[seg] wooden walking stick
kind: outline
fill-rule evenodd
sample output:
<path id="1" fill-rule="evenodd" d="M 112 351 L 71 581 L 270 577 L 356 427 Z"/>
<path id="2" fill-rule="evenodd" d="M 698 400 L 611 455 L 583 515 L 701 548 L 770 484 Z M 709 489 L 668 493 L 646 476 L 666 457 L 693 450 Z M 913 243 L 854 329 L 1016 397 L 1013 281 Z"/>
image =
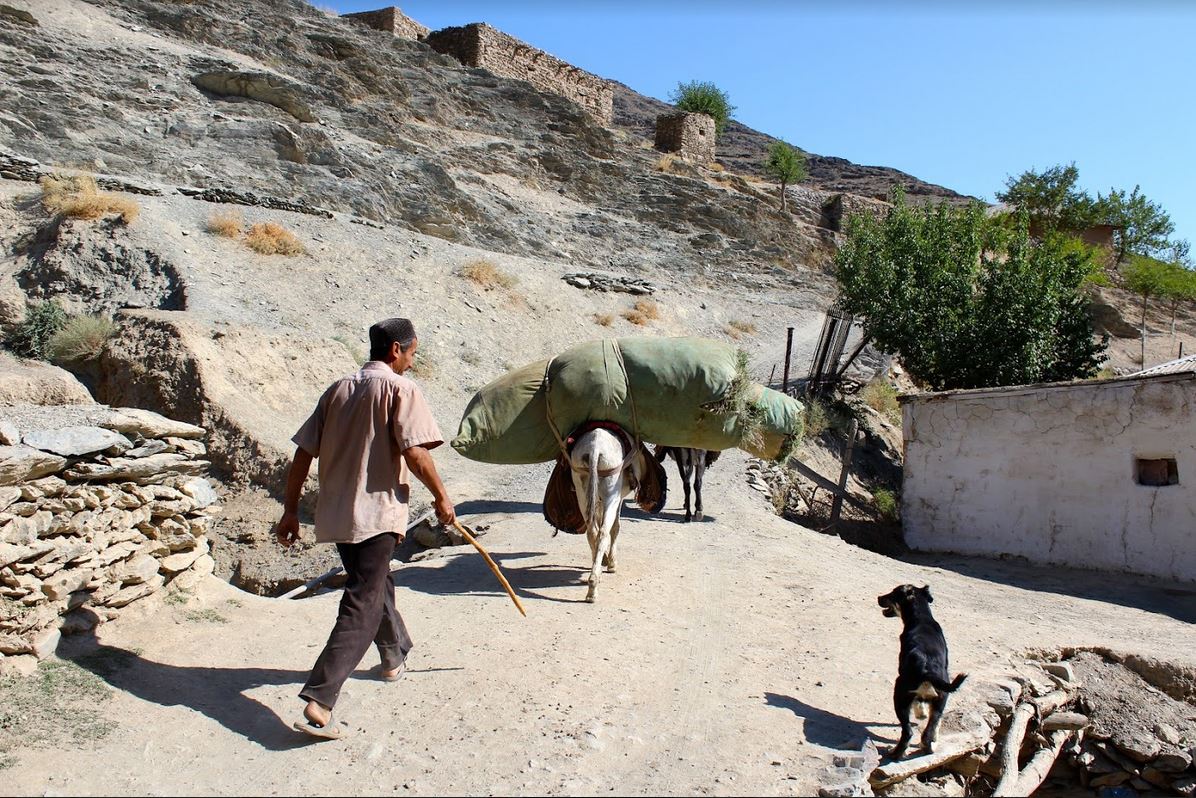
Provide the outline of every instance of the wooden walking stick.
<path id="1" fill-rule="evenodd" d="M 453 523 L 456 529 L 468 542 L 474 546 L 483 557 L 496 577 L 502 585 L 521 614 L 526 618 L 526 612 L 507 580 L 503 575 L 499 567 L 486 551 L 470 533 L 458 520 L 454 518 Z"/>

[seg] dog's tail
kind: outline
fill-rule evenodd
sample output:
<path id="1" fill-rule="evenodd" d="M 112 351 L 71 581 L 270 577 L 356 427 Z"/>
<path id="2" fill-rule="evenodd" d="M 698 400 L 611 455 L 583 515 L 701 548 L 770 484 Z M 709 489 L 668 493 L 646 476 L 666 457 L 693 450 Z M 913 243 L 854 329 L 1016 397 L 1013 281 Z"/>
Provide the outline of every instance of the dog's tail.
<path id="1" fill-rule="evenodd" d="M 948 683 L 944 681 L 940 681 L 932 682 L 933 686 L 938 690 L 942 692 L 951 693 L 959 689 L 967 677 L 967 673 L 963 673 L 956 676 L 952 682 Z"/>

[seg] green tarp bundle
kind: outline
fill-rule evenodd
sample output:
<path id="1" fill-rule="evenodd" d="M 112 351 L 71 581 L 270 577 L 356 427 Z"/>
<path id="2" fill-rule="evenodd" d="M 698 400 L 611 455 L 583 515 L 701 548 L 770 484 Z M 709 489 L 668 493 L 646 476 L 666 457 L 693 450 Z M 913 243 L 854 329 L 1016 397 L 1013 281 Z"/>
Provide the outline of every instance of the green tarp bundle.
<path id="1" fill-rule="evenodd" d="M 749 380 L 745 355 L 729 344 L 702 338 L 631 337 L 590 341 L 574 347 L 549 360 L 538 361 L 509 372 L 478 391 L 466 409 L 452 446 L 466 458 L 489 463 L 522 464 L 555 460 L 561 451 L 553 427 L 562 438 L 588 420 L 611 421 L 649 443 L 714 450 L 738 447 L 767 460 L 787 456 L 801 437 L 803 416 L 800 402 Z"/>

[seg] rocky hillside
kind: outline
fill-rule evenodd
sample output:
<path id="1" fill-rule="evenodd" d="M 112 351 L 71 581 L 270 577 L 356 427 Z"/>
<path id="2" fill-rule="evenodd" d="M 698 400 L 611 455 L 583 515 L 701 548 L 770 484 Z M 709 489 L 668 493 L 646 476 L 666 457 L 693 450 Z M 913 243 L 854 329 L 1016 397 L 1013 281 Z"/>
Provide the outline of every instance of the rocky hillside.
<path id="1" fill-rule="evenodd" d="M 929 183 L 890 167 L 857 165 L 843 158 L 807 153 L 808 186 L 833 192 L 843 192 L 885 200 L 894 186 L 901 185 L 912 202 L 922 199 L 934 201 L 963 202 L 973 199 L 947 188 Z M 767 157 L 768 149 L 777 139 L 732 120 L 718 142 L 718 161 L 734 172 L 766 178 L 762 166 Z M 638 136 L 651 139 L 654 134 L 656 116 L 674 109 L 670 104 L 642 95 L 622 84 L 616 84 L 614 99 L 614 124 Z"/>

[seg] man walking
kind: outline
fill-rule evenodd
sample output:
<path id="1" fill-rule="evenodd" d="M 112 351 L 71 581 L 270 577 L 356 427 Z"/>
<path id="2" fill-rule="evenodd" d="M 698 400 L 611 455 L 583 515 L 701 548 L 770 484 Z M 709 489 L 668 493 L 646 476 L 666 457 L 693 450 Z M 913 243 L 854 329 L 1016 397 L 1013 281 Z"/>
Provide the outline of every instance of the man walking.
<path id="1" fill-rule="evenodd" d="M 402 374 L 413 365 L 419 343 L 410 320 L 392 317 L 370 327 L 370 360 L 357 373 L 334 382 L 321 397 L 313 413 L 292 439 L 297 447 L 288 476 L 283 514 L 276 528 L 277 541 L 286 548 L 299 539 L 298 503 L 312 460 L 317 458 L 320 489 L 315 518 L 316 541 L 336 543 L 347 577 L 336 623 L 300 695 L 306 701 L 305 722 L 295 722 L 296 729 L 314 736 L 333 739 L 342 734 L 331 714 L 342 686 L 373 642 L 379 648 L 382 678 L 392 682 L 401 676 L 412 641 L 396 608 L 390 566 L 392 555 L 408 524 L 409 470 L 432 492 L 437 518 L 444 524 L 451 524 L 456 515 L 429 451 L 444 442 L 419 386 Z"/>

